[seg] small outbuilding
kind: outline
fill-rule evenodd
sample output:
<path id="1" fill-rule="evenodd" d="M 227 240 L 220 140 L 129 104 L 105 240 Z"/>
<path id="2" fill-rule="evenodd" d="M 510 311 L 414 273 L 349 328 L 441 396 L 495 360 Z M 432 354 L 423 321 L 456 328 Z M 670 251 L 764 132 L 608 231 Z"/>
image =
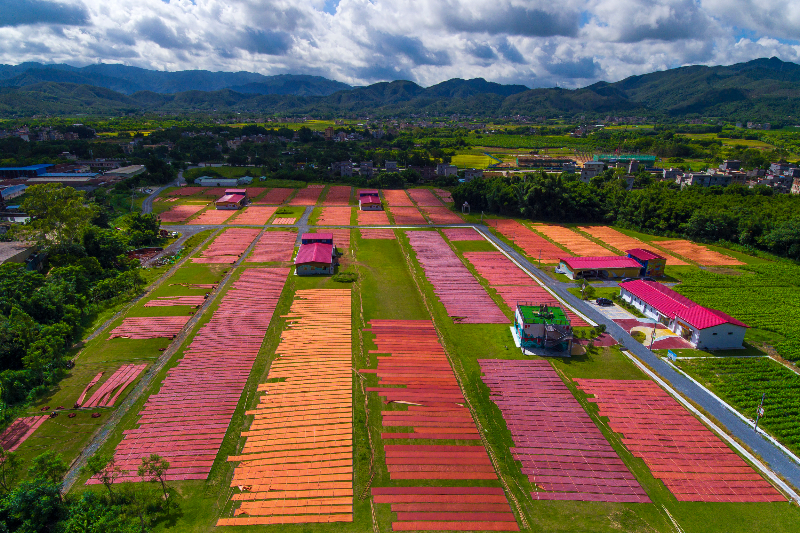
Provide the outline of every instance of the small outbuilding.
<path id="1" fill-rule="evenodd" d="M 641 265 L 639 276 L 661 277 L 665 276 L 666 258 L 649 250 L 641 249 L 632 249 L 626 251 L 628 257 L 635 260 Z"/>
<path id="2" fill-rule="evenodd" d="M 620 283 L 620 298 L 632 305 L 646 316 L 656 320 L 697 348 L 705 350 L 738 349 L 743 348 L 744 337 L 748 326 L 744 323 L 721 311 L 700 306 L 690 299 L 659 283 L 641 280 Z"/>
<path id="3" fill-rule="evenodd" d="M 306 233 L 301 236 L 301 245 L 295 260 L 296 271 L 297 275 L 333 275 L 337 261 L 336 258 L 336 251 L 333 242 L 333 233 Z"/>
<path id="4" fill-rule="evenodd" d="M 375 210 L 381 210 L 383 209 L 378 190 L 359 190 L 358 193 L 360 210 L 364 211 Z"/>
<path id="5" fill-rule="evenodd" d="M 559 270 L 566 274 L 570 279 L 598 278 L 603 279 L 620 279 L 628 277 L 638 277 L 642 267 L 639 262 L 629 257 L 621 256 L 604 256 L 600 257 L 572 257 L 560 258 L 559 263 Z"/>
<path id="6" fill-rule="evenodd" d="M 246 195 L 240 194 L 230 194 L 226 191 L 225 195 L 215 201 L 215 207 L 219 210 L 233 210 L 240 209 L 246 205 Z"/>

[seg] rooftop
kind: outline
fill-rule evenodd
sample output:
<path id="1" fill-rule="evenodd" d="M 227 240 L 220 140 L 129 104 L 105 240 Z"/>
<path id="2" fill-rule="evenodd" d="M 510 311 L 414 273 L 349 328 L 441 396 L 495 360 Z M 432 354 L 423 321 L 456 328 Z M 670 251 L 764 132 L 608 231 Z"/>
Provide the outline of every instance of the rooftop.
<path id="1" fill-rule="evenodd" d="M 641 268 L 641 265 L 634 259 L 624 256 L 598 256 L 596 257 L 569 257 L 559 258 L 563 262 L 571 269 L 576 270 L 611 269 L 622 268 Z"/>
<path id="2" fill-rule="evenodd" d="M 321 232 L 319 233 L 305 233 L 301 236 L 301 240 L 333 240 L 333 233 L 329 232 Z"/>
<path id="3" fill-rule="evenodd" d="M 8 260 L 22 252 L 35 246 L 35 243 L 22 241 L 13 241 L 11 242 L 0 242 L 0 264 L 4 263 Z"/>
<path id="4" fill-rule="evenodd" d="M 295 264 L 314 263 L 318 263 L 331 264 L 333 260 L 333 245 L 322 243 L 302 244 L 295 259 Z"/>
<path id="5" fill-rule="evenodd" d="M 242 201 L 246 197 L 242 194 L 226 194 L 220 198 L 215 202 L 220 203 L 233 202 L 237 203 Z"/>
<path id="6" fill-rule="evenodd" d="M 531 305 L 518 305 L 517 307 L 523 319 L 526 324 L 546 324 L 569 325 L 570 323 L 561 308 L 552 306 L 543 305 L 539 306 Z"/>
<path id="7" fill-rule="evenodd" d="M 665 258 L 651 251 L 643 249 L 632 249 L 625 252 L 632 256 L 642 260 L 648 261 L 654 259 L 663 259 Z"/>
<path id="8" fill-rule="evenodd" d="M 664 315 L 671 318 L 678 317 L 697 329 L 704 329 L 727 323 L 743 327 L 748 327 L 746 324 L 720 311 L 700 306 L 690 299 L 659 283 L 640 280 L 620 283 L 619 286 L 640 299 Z"/>

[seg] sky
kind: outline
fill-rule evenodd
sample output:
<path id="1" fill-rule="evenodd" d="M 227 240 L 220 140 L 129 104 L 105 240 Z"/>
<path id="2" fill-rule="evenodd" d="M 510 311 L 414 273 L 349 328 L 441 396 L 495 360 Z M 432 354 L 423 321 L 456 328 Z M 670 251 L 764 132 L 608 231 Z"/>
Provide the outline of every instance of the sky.
<path id="1" fill-rule="evenodd" d="M 600 80 L 615 81 L 630 76 L 692 64 L 726 65 L 769 56 L 800 63 L 800 0 L 437 0 L 0 0 L 0 63 L 17 64 L 27 61 L 83 66 L 95 63 L 118 63 L 158 70 L 250 71 L 265 74 L 313 74 L 355 85 L 406 78 L 426 87 L 453 78 L 482 78 L 501 83 L 517 83 L 532 87 L 582 87 Z"/>

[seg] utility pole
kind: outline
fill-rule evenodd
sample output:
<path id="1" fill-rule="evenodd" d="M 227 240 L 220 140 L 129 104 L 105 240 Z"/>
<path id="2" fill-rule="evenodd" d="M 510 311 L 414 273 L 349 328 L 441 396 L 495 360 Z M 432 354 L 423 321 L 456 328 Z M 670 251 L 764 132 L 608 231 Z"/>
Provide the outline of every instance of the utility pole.
<path id="1" fill-rule="evenodd" d="M 757 431 L 758 425 L 760 419 L 764 414 L 764 412 L 763 405 L 766 394 L 767 393 L 763 393 L 761 401 L 759 407 L 757 411 L 757 415 L 754 427 L 754 431 L 758 432 Z"/>

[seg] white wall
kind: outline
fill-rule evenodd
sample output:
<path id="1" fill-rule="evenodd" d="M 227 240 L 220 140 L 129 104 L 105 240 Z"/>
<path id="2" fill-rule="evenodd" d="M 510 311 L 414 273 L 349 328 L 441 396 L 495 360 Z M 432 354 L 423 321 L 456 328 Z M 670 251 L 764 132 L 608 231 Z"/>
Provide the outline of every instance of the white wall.
<path id="1" fill-rule="evenodd" d="M 698 331 L 698 348 L 707 350 L 730 349 L 739 349 L 743 348 L 744 336 L 746 332 L 747 328 L 726 323 L 721 325 L 701 330 Z"/>

